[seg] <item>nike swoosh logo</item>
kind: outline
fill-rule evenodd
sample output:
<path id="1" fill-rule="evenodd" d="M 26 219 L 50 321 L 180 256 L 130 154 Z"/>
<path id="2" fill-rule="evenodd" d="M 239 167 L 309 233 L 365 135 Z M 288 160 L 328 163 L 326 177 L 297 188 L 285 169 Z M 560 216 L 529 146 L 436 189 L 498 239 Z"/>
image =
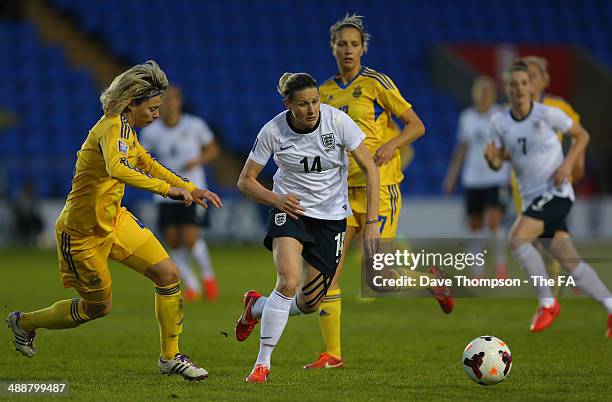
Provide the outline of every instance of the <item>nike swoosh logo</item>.
<path id="1" fill-rule="evenodd" d="M 241 324 L 246 325 L 248 324 L 248 321 L 246 317 L 247 312 L 251 310 L 253 302 L 253 299 L 250 299 L 248 303 L 245 307 L 244 313 L 240 320 Z"/>
<path id="2" fill-rule="evenodd" d="M 286 150 L 292 147 L 293 147 L 293 145 L 289 145 L 289 146 L 282 148 L 284 147 L 280 147 L 281 152 L 282 150 Z"/>
<path id="3" fill-rule="evenodd" d="M 335 364 L 334 365 L 330 364 L 327 361 L 325 364 L 325 368 L 333 368 L 337 367 L 341 365 L 341 363 Z"/>
<path id="4" fill-rule="evenodd" d="M 271 339 L 273 337 L 269 336 L 267 337 L 260 337 L 261 340 L 267 339 Z"/>

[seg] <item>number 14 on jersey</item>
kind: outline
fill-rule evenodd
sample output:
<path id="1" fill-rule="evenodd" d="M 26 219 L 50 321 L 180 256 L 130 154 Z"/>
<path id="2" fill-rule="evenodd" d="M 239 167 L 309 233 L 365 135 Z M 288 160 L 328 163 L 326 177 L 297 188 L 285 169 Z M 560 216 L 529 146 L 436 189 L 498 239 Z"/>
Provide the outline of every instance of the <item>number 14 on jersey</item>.
<path id="1" fill-rule="evenodd" d="M 302 158 L 300 161 L 304 168 L 304 172 L 307 173 L 315 171 L 319 173 L 322 171 L 320 156 L 316 156 L 312 161 L 312 163 L 309 170 L 309 165 L 308 158 L 306 157 Z"/>

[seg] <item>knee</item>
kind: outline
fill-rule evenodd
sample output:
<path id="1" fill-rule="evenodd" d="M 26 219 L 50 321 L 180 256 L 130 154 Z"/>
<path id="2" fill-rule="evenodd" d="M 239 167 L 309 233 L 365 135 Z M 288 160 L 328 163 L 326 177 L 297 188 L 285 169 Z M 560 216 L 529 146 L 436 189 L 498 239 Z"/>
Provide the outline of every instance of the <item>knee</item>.
<path id="1" fill-rule="evenodd" d="M 311 314 L 317 311 L 320 305 L 320 301 L 314 304 L 310 305 L 307 303 L 298 301 L 299 307 L 301 312 L 305 314 Z"/>
<path id="2" fill-rule="evenodd" d="M 191 250 L 194 248 L 196 240 L 196 238 L 185 238 L 183 242 L 183 246 L 190 250 Z"/>
<path id="3" fill-rule="evenodd" d="M 482 227 L 482 219 L 480 215 L 470 215 L 468 218 L 468 224 L 470 231 L 474 232 L 480 230 Z"/>
<path id="4" fill-rule="evenodd" d="M 176 266 L 172 260 L 168 259 L 153 266 L 146 271 L 146 275 L 158 286 L 166 286 L 171 285 L 177 283 L 180 279 L 178 270 Z"/>
<path id="5" fill-rule="evenodd" d="M 573 272 L 578 266 L 582 261 L 568 260 L 566 261 L 561 261 L 559 262 L 562 267 L 571 274 L 573 274 Z"/>
<path id="6" fill-rule="evenodd" d="M 170 248 L 174 250 L 180 247 L 180 240 L 175 230 L 167 230 L 164 236 L 164 239 Z"/>
<path id="7" fill-rule="evenodd" d="M 521 237 L 518 231 L 514 230 L 512 230 L 509 235 L 508 240 L 508 247 L 509 247 L 514 251 L 518 248 L 523 244 L 525 243 L 524 239 L 521 239 Z"/>
<path id="8" fill-rule="evenodd" d="M 297 289 L 299 285 L 299 281 L 295 278 L 280 278 L 277 282 L 276 290 L 285 296 L 290 298 L 295 296 L 297 292 Z"/>
<path id="9" fill-rule="evenodd" d="M 182 245 L 190 250 L 193 249 L 198 238 L 198 232 L 195 230 L 185 230 L 182 237 Z"/>
<path id="10" fill-rule="evenodd" d="M 103 303 L 91 303 L 84 300 L 84 308 L 85 312 L 91 320 L 93 320 L 107 316 L 110 312 L 112 305 L 112 298 L 110 298 Z"/>
<path id="11" fill-rule="evenodd" d="M 173 250 L 177 250 L 180 246 L 178 239 L 174 238 L 166 238 L 165 240 L 169 247 Z"/>

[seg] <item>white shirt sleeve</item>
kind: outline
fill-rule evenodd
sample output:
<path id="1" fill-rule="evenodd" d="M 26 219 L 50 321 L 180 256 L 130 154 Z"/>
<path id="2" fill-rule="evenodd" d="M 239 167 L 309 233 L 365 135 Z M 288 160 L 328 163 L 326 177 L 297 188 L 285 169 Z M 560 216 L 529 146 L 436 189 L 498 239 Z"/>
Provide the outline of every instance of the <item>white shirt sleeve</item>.
<path id="1" fill-rule="evenodd" d="M 261 165 L 265 166 L 272 155 L 274 151 L 273 144 L 273 137 L 271 132 L 267 125 L 261 129 L 249 154 L 249 158 Z"/>
<path id="2" fill-rule="evenodd" d="M 214 141 L 214 135 L 212 131 L 206 122 L 202 119 L 198 118 L 195 125 L 200 143 L 204 146 L 209 144 Z"/>
<path id="3" fill-rule="evenodd" d="M 155 145 L 156 141 L 155 136 L 155 129 L 152 127 L 147 127 L 142 130 L 138 136 L 138 141 L 146 150 L 150 152 L 155 153 Z"/>
<path id="4" fill-rule="evenodd" d="M 466 126 L 467 114 L 465 110 L 464 112 L 462 112 L 459 118 L 458 125 L 457 135 L 457 139 L 459 143 L 466 143 L 470 142 L 469 133 Z"/>
<path id="5" fill-rule="evenodd" d="M 489 141 L 494 143 L 497 147 L 501 149 L 505 147 L 505 145 L 500 127 L 501 116 L 498 114 L 491 116 L 491 137 Z"/>
<path id="6" fill-rule="evenodd" d="M 552 127 L 564 133 L 568 131 L 572 127 L 573 121 L 565 112 L 558 108 L 554 107 L 547 107 L 547 115 L 548 121 Z"/>
<path id="7" fill-rule="evenodd" d="M 349 151 L 353 151 L 362 143 L 366 136 L 356 123 L 345 113 L 341 111 L 339 111 L 337 119 L 339 131 L 339 135 L 342 141 L 342 145 Z"/>

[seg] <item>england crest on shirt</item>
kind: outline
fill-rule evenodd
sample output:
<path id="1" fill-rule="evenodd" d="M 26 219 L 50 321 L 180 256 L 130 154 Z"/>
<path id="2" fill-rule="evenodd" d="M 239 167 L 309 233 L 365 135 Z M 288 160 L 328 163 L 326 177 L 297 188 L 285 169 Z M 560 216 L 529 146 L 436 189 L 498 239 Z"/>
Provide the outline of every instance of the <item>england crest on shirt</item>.
<path id="1" fill-rule="evenodd" d="M 333 133 L 330 133 L 326 134 L 322 134 L 321 136 L 322 142 L 325 148 L 329 149 L 333 149 L 335 145 L 335 138 Z"/>

